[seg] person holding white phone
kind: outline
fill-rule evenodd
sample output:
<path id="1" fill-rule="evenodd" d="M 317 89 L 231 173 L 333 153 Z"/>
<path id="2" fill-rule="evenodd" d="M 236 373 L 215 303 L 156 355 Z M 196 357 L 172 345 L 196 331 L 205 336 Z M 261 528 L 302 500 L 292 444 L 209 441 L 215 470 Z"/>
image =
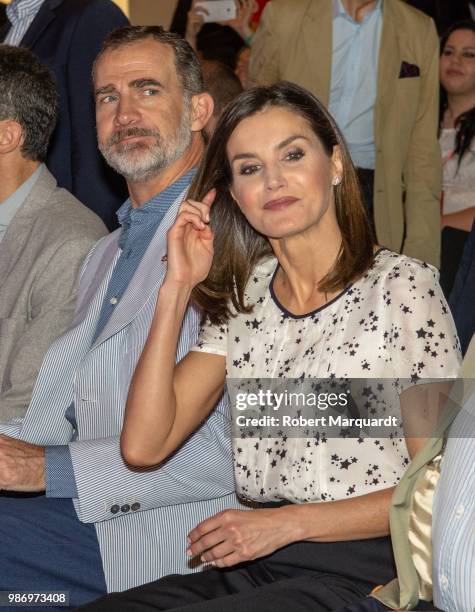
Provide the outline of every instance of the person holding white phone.
<path id="1" fill-rule="evenodd" d="M 222 26 L 226 26 L 230 28 L 241 37 L 243 44 L 248 44 L 252 41 L 253 31 L 250 25 L 251 17 L 257 8 L 257 4 L 255 0 L 192 0 L 191 6 L 188 14 L 185 34 L 185 38 L 194 49 L 198 52 L 198 36 L 204 24 L 213 23 Z M 205 59 L 221 59 L 218 57 L 214 58 L 205 57 Z"/>

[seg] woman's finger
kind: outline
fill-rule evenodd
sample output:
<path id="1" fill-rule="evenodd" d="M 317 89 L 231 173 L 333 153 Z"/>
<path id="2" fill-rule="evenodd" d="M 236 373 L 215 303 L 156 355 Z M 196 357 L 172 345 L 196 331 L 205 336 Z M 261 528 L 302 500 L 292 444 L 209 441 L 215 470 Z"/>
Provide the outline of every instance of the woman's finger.
<path id="1" fill-rule="evenodd" d="M 220 544 L 224 543 L 226 540 L 226 535 L 224 534 L 222 529 L 216 529 L 200 538 L 188 547 L 187 552 L 188 556 L 194 557 L 200 555 L 205 552 Z"/>
<path id="2" fill-rule="evenodd" d="M 200 202 L 191 201 L 187 200 L 182 203 L 179 209 L 179 214 L 183 212 L 190 212 L 199 215 L 203 222 L 208 223 L 209 221 L 209 208 L 205 205 Z"/>
<path id="3" fill-rule="evenodd" d="M 188 224 L 192 224 L 195 229 L 199 230 L 203 230 L 208 227 L 203 221 L 200 215 L 190 212 L 184 211 L 179 213 L 177 217 L 175 222 L 170 231 L 178 229 L 182 229 Z"/>
<path id="4" fill-rule="evenodd" d="M 234 547 L 230 541 L 227 540 L 207 550 L 201 554 L 200 559 L 203 562 L 211 562 L 216 561 L 231 554 L 235 551 Z"/>
<path id="5" fill-rule="evenodd" d="M 185 207 L 190 206 L 197 210 L 199 210 L 204 221 L 208 223 L 210 219 L 210 208 L 214 201 L 216 195 L 216 191 L 217 190 L 213 189 L 205 195 L 202 201 L 200 201 L 189 199 L 185 200 L 181 206 L 180 210 Z"/>
<path id="6" fill-rule="evenodd" d="M 237 553 L 233 553 L 216 560 L 210 563 L 215 567 L 222 568 L 231 567 L 236 565 L 244 560 Z"/>

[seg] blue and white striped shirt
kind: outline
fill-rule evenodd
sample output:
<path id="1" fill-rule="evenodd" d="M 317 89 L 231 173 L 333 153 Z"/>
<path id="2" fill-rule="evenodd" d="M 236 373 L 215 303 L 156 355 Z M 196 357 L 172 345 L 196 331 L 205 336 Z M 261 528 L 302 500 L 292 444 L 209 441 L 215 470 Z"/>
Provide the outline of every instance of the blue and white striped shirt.
<path id="1" fill-rule="evenodd" d="M 112 273 L 102 305 L 92 344 L 99 336 L 126 290 L 146 251 L 157 229 L 169 208 L 180 194 L 189 186 L 197 169 L 192 170 L 138 208 L 133 208 L 129 198 L 116 213 L 122 227 L 122 231 L 119 242 L 120 254 Z M 70 498 L 78 497 L 69 445 L 45 447 L 45 465 L 46 495 L 51 497 Z M 76 430 L 76 422 L 74 404 L 68 407 L 65 415 Z"/>
<path id="2" fill-rule="evenodd" d="M 24 36 L 43 4 L 44 0 L 13 0 L 6 8 L 6 13 L 9 20 L 12 25 L 3 43 L 15 46 L 19 46 Z"/>
<path id="3" fill-rule="evenodd" d="M 433 513 L 433 594 L 435 606 L 449 612 L 467 612 L 475 610 L 475 392 L 468 400 L 452 425 L 442 463 L 440 476 L 435 495 Z"/>

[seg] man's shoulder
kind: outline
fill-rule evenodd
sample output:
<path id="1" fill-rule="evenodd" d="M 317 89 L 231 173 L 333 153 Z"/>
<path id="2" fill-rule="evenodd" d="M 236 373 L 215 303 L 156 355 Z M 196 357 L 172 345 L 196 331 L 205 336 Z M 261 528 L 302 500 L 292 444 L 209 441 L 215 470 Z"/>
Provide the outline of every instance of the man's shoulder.
<path id="1" fill-rule="evenodd" d="M 310 9 L 314 12 L 319 10 L 320 6 L 322 6 L 327 2 L 331 2 L 331 0 L 272 0 L 266 7 L 267 11 L 272 11 L 275 20 L 280 21 L 284 21 L 297 19 L 304 14 Z"/>
<path id="2" fill-rule="evenodd" d="M 45 170 L 44 180 L 39 180 L 28 197 L 34 200 L 48 194 L 38 205 L 36 217 L 37 230 L 43 229 L 52 240 L 56 236 L 65 240 L 83 237 L 96 240 L 107 234 L 107 229 L 101 219 L 64 188 L 58 187 L 49 171 Z"/>
<path id="3" fill-rule="evenodd" d="M 408 29 L 406 32 L 423 31 L 425 32 L 433 29 L 435 33 L 435 26 L 431 17 L 427 15 L 418 9 L 412 6 L 403 0 L 391 0 L 391 9 L 393 13 Z"/>

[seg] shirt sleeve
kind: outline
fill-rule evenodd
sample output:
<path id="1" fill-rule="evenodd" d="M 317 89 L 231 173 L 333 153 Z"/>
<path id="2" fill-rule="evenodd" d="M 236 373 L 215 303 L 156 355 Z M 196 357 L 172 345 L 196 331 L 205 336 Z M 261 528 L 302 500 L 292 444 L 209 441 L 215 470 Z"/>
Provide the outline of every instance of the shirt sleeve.
<path id="1" fill-rule="evenodd" d="M 387 315 L 386 338 L 393 362 L 395 376 L 399 378 L 408 378 L 414 383 L 423 378 L 454 378 L 458 375 L 461 361 L 460 346 L 452 316 L 449 308 L 438 282 L 438 273 L 435 268 L 423 262 L 409 258 L 401 258 L 388 274 L 385 281 L 384 296 Z"/>
<path id="2" fill-rule="evenodd" d="M 73 499 L 78 497 L 77 487 L 75 480 L 72 460 L 69 446 L 66 445 L 62 446 L 50 446 L 45 448 L 45 467 L 46 497 L 63 498 L 69 498 Z"/>
<path id="3" fill-rule="evenodd" d="M 194 351 L 209 353 L 227 357 L 227 342 L 229 327 L 229 323 L 217 326 L 212 324 L 207 321 L 200 329 L 198 340 L 196 344 L 190 349 Z"/>

